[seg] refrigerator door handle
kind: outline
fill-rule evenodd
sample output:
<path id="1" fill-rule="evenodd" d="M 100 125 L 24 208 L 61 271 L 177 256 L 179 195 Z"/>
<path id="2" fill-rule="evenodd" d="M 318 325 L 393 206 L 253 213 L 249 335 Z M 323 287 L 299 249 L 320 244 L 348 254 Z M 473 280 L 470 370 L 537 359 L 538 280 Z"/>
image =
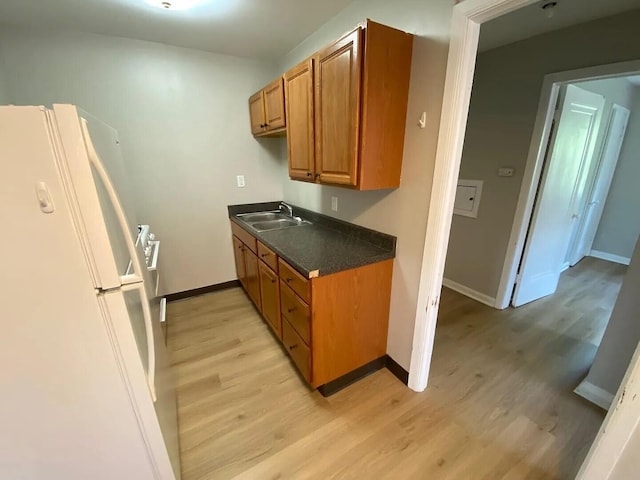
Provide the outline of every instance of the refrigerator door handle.
<path id="1" fill-rule="evenodd" d="M 134 272 L 121 277 L 122 291 L 138 290 L 141 297 L 148 348 L 148 376 L 147 381 L 154 402 L 156 401 L 155 382 L 155 353 L 153 331 L 153 323 L 149 306 L 149 302 L 144 288 L 142 268 L 135 245 L 129 233 L 127 219 L 113 184 L 100 159 L 91 140 L 86 119 L 81 118 L 81 127 L 90 162 L 94 167 L 104 185 L 105 189 L 114 208 L 121 229 L 124 236 Z"/>
<path id="2" fill-rule="evenodd" d="M 119 225 L 125 238 L 128 251 L 131 258 L 133 270 L 133 274 L 128 274 L 121 278 L 123 284 L 129 284 L 143 281 L 142 267 L 139 261 L 135 245 L 131 237 L 126 216 L 120 200 L 108 174 L 102 163 L 96 150 L 91 140 L 86 119 L 81 118 L 81 126 L 88 155 L 90 161 L 96 170 L 102 181 L 115 211 Z"/>

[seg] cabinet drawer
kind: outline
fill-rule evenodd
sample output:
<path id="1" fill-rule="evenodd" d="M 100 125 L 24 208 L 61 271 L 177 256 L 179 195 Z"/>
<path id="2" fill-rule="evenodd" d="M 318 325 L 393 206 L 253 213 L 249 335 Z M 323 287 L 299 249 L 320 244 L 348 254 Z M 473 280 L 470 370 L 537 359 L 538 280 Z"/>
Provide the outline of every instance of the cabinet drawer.
<path id="1" fill-rule="evenodd" d="M 262 243 L 259 240 L 257 243 L 258 253 L 258 257 L 266 264 L 275 272 L 278 273 L 278 258 L 276 254 Z"/>
<path id="2" fill-rule="evenodd" d="M 281 294 L 281 309 L 282 315 L 291 325 L 297 332 L 304 341 L 308 344 L 310 343 L 310 307 L 305 303 L 282 281 L 280 290 Z"/>
<path id="3" fill-rule="evenodd" d="M 281 259 L 279 259 L 280 273 L 280 278 L 307 303 L 310 303 L 311 292 L 310 291 L 310 283 L 308 279 L 306 279 L 293 268 Z"/>
<path id="4" fill-rule="evenodd" d="M 290 324 L 285 319 L 282 326 L 283 328 L 283 341 L 284 345 L 303 377 L 310 383 L 311 379 L 310 372 L 311 374 L 311 360 L 310 349 L 305 344 Z"/>
<path id="5" fill-rule="evenodd" d="M 232 233 L 244 243 L 253 253 L 257 254 L 257 248 L 256 239 L 249 233 L 241 227 L 235 223 L 231 221 L 231 227 Z"/>

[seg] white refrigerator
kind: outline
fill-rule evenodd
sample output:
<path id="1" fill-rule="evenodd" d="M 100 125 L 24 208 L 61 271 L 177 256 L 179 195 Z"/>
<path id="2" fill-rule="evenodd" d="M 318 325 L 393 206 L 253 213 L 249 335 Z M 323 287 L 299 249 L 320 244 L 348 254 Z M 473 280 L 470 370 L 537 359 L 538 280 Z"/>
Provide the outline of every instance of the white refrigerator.
<path id="1" fill-rule="evenodd" d="M 127 479 L 180 479 L 175 391 L 161 328 L 164 312 L 144 262 L 143 245 L 137 244 L 138 230 L 134 197 L 121 154 L 117 131 L 71 105 L 54 105 L 52 109 L 35 106 L 0 106 L 0 247 L 0 320 L 3 328 L 0 337 L 0 478 L 16 480 Z"/>

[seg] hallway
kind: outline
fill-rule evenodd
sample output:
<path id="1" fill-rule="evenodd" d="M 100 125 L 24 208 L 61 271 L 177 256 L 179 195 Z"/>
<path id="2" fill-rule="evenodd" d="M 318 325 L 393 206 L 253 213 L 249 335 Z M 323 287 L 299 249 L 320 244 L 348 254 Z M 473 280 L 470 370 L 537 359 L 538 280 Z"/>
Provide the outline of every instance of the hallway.
<path id="1" fill-rule="evenodd" d="M 575 475 L 604 417 L 604 412 L 571 392 L 589 369 L 627 267 L 587 257 L 580 264 L 564 273 L 557 294 L 517 309 L 494 310 L 447 289 L 443 290 L 430 385 L 425 393 L 415 394 L 384 369 L 328 398 L 306 388 L 269 330 L 240 289 L 218 292 L 173 303 L 168 306 L 169 325 L 168 344 L 177 379 L 183 479 L 360 478 L 464 479 L 503 478 L 565 479 Z"/>

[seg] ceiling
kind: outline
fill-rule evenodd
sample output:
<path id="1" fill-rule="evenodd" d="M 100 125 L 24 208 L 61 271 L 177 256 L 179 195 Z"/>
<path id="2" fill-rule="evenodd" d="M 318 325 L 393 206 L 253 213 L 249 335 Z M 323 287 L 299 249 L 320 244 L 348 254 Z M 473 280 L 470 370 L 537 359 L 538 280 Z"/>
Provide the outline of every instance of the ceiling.
<path id="1" fill-rule="evenodd" d="M 480 42 L 479 51 L 484 51 L 538 35 L 544 33 L 601 18 L 634 9 L 640 9 L 640 0 L 554 0 L 558 3 L 554 10 L 552 18 L 548 18 L 541 7 L 545 2 L 538 2 L 491 21 L 481 26 Z"/>
<path id="2" fill-rule="evenodd" d="M 0 0 L 0 22 L 9 25 L 89 32 L 151 41 L 231 55 L 264 59 L 274 59 L 282 57 L 319 27 L 348 5 L 352 0 L 188 0 L 196 6 L 187 10 L 167 10 L 151 5 L 144 0 Z M 176 5 L 183 0 L 170 0 Z"/>

